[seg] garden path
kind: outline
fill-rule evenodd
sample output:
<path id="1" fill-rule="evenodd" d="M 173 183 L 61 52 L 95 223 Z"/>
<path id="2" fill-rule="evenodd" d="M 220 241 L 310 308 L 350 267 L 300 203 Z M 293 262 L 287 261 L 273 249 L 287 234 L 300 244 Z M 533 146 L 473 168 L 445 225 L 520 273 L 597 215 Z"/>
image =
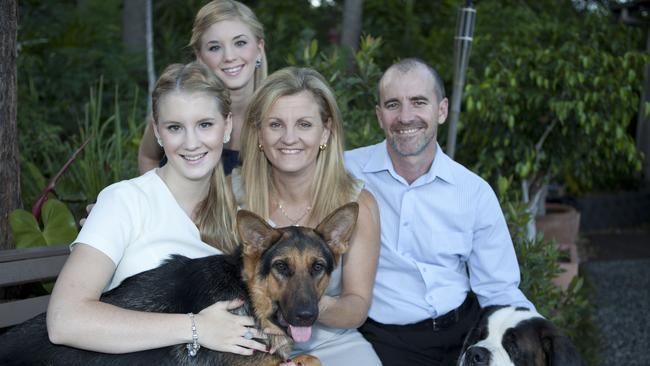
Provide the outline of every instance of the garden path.
<path id="1" fill-rule="evenodd" d="M 597 327 L 600 331 L 600 356 L 602 366 L 650 366 L 650 354 L 647 350 L 650 345 L 650 224 L 638 228 L 585 234 L 580 243 L 580 256 L 581 260 L 580 271 L 592 289 L 591 297 L 595 307 L 594 319 Z"/>

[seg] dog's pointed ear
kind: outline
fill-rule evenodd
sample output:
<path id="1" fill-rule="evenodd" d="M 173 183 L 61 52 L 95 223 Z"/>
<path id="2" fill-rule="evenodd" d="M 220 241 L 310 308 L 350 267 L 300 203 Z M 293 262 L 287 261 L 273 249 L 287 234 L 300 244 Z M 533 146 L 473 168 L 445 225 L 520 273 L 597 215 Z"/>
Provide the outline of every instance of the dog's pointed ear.
<path id="1" fill-rule="evenodd" d="M 334 253 L 339 254 L 343 254 L 347 250 L 349 241 L 354 231 L 358 215 L 359 205 L 355 202 L 351 202 L 337 209 L 328 215 L 317 227 L 315 231 L 322 236 Z"/>
<path id="2" fill-rule="evenodd" d="M 541 342 L 543 350 L 546 356 L 547 365 L 552 366 L 584 366 L 585 364 L 576 348 L 568 337 L 562 334 L 558 330 L 553 327 L 548 327 L 540 332 Z"/>
<path id="3" fill-rule="evenodd" d="M 243 210 L 239 210 L 237 213 L 237 228 L 242 244 L 244 254 L 249 255 L 262 252 L 268 248 L 268 246 L 277 241 L 281 235 L 279 231 L 270 226 L 263 218 L 249 211 Z"/>

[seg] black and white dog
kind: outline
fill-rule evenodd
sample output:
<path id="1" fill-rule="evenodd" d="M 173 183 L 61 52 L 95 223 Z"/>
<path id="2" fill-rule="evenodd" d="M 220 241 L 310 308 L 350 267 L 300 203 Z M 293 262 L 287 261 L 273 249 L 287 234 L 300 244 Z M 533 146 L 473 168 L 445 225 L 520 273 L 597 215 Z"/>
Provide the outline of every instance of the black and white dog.
<path id="1" fill-rule="evenodd" d="M 470 331 L 466 339 L 457 366 L 580 366 L 585 365 L 575 347 L 568 338 L 564 335 L 549 321 L 536 312 L 526 308 L 506 306 L 488 306 L 482 310 L 477 326 Z"/>

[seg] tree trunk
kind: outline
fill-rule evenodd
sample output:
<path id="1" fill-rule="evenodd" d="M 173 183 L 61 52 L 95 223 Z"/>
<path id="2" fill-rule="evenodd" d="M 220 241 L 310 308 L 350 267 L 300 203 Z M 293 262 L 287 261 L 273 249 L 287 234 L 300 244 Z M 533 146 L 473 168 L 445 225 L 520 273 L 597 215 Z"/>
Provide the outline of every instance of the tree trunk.
<path id="1" fill-rule="evenodd" d="M 146 50 L 146 20 L 147 0 L 123 0 L 122 23 L 122 40 L 126 49 L 130 51 L 143 54 Z"/>
<path id="2" fill-rule="evenodd" d="M 354 52 L 358 51 L 361 32 L 363 0 L 344 0 L 342 36 L 341 39 L 341 44 L 350 47 Z"/>
<path id="3" fill-rule="evenodd" d="M 354 54 L 359 50 L 360 36 L 361 38 L 362 18 L 363 0 L 344 0 L 343 17 L 343 23 L 342 28 L 341 43 L 350 53 L 348 56 L 348 70 L 351 70 L 354 64 Z"/>
<path id="4" fill-rule="evenodd" d="M 17 122 L 16 59 L 17 25 L 17 0 L 1 0 L 0 5 L 0 81 L 0 130 L 0 249 L 9 249 L 15 246 L 12 240 L 8 217 L 11 212 L 20 206 L 20 169 L 18 155 Z"/>

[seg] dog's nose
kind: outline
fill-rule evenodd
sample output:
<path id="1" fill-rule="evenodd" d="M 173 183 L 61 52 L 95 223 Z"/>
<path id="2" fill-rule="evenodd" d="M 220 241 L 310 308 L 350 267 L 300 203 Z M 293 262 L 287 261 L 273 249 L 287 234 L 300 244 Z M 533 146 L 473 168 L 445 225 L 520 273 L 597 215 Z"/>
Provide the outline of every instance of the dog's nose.
<path id="1" fill-rule="evenodd" d="M 296 319 L 299 324 L 305 324 L 305 325 L 309 324 L 309 325 L 313 323 L 316 319 L 317 315 L 317 311 L 316 311 L 312 309 L 302 309 L 296 313 Z"/>
<path id="2" fill-rule="evenodd" d="M 490 354 L 489 350 L 483 347 L 470 347 L 466 352 L 465 358 L 470 366 L 485 366 L 489 365 L 490 358 Z"/>

